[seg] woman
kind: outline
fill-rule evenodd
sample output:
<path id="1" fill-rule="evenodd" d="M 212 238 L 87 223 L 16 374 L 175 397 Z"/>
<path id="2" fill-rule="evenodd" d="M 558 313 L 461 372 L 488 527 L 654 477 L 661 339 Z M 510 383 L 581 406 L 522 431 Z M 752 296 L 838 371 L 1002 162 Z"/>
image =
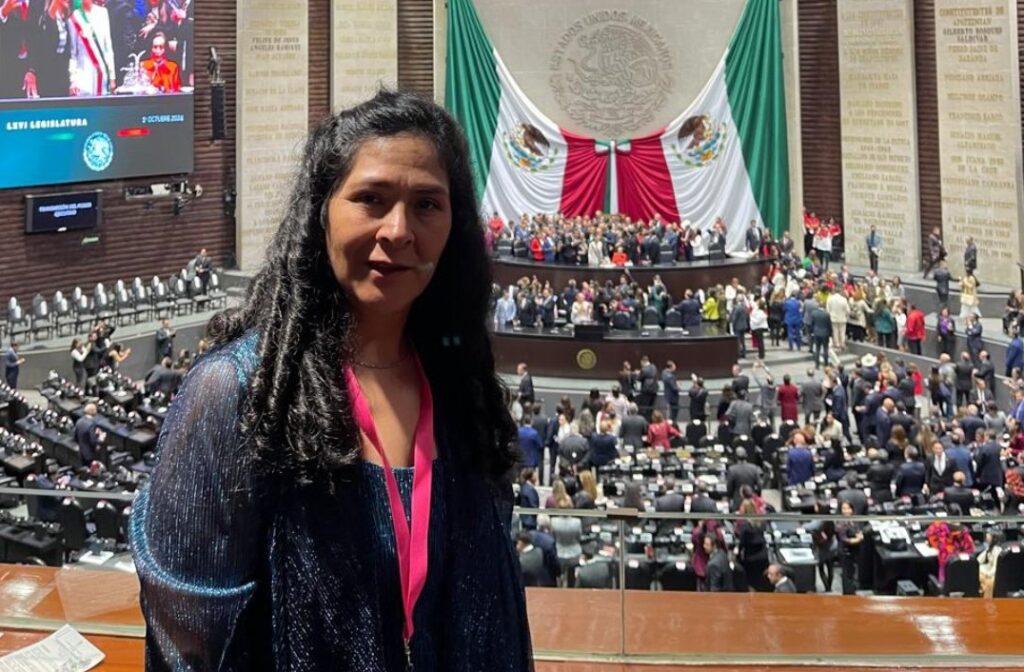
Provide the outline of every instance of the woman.
<path id="1" fill-rule="evenodd" d="M 573 508 L 580 509 L 595 509 L 599 496 L 595 477 L 593 472 L 588 469 L 584 469 L 579 474 L 579 490 L 572 498 Z"/>
<path id="2" fill-rule="evenodd" d="M 560 478 L 553 481 L 551 493 L 545 501 L 544 508 L 555 508 L 570 509 L 574 508 L 572 499 L 569 495 L 567 491 L 566 485 L 563 479 Z"/>
<path id="3" fill-rule="evenodd" d="M 82 344 L 79 338 L 74 338 L 70 348 L 70 354 L 72 361 L 72 367 L 77 387 L 84 390 L 87 378 L 87 373 L 85 365 L 86 358 L 92 348 L 92 342 Z"/>
<path id="4" fill-rule="evenodd" d="M 771 592 L 772 588 L 765 577 L 765 573 L 769 563 L 769 559 L 764 522 L 758 519 L 745 518 L 736 522 L 735 526 L 737 539 L 736 556 L 744 571 L 749 589 L 753 592 Z M 755 503 L 750 499 L 745 499 L 741 502 L 738 513 L 743 516 L 754 516 L 758 514 Z"/>
<path id="5" fill-rule="evenodd" d="M 830 226 L 823 225 L 818 227 L 814 237 L 814 249 L 820 262 L 822 272 L 828 271 L 833 249 L 833 239 Z"/>
<path id="6" fill-rule="evenodd" d="M 943 306 L 940 311 L 937 323 L 936 336 L 938 343 L 940 353 L 953 357 L 956 347 L 956 327 L 954 319 L 952 318 L 948 307 Z"/>
<path id="7" fill-rule="evenodd" d="M 980 284 L 976 277 L 971 273 L 966 273 L 961 279 L 961 308 L 960 317 L 965 317 L 970 314 L 972 314 L 981 319 L 979 305 L 978 289 Z"/>
<path id="8" fill-rule="evenodd" d="M 520 572 L 509 541 L 512 495 L 509 479 L 516 433 L 494 373 L 486 325 L 491 281 L 464 136 L 447 112 L 414 96 L 383 91 L 368 102 L 329 118 L 311 133 L 285 217 L 268 248 L 266 263 L 252 282 L 244 309 L 216 316 L 211 331 L 217 344 L 189 374 L 167 417 L 159 442 L 160 463 L 133 507 L 131 533 L 148 631 L 147 663 L 150 668 L 234 669 L 528 670 L 532 656 Z"/>
<path id="9" fill-rule="evenodd" d="M 768 309 L 768 322 L 772 345 L 778 347 L 784 330 L 784 317 L 785 313 L 784 304 L 784 293 L 782 289 L 778 289 L 773 291 Z"/>
<path id="10" fill-rule="evenodd" d="M 764 337 L 769 325 L 767 313 L 765 309 L 765 303 L 763 299 L 758 299 L 750 313 L 750 329 L 757 346 L 758 354 L 758 358 L 762 361 L 765 357 L 765 346 Z"/>
<path id="11" fill-rule="evenodd" d="M 671 450 L 671 437 L 681 437 L 682 435 L 676 427 L 666 420 L 660 410 L 653 410 L 651 418 L 651 422 L 648 427 L 647 439 L 650 447 L 659 451 L 666 451 Z"/>
<path id="12" fill-rule="evenodd" d="M 989 599 L 993 598 L 994 580 L 999 558 L 1002 552 L 1002 545 L 1006 538 L 1002 531 L 990 530 L 985 533 L 985 548 L 978 554 L 979 580 L 983 596 Z"/>
<path id="13" fill-rule="evenodd" d="M 863 524 L 855 521 L 847 520 L 836 525 L 836 534 L 839 544 L 842 574 L 842 589 L 844 595 L 855 595 L 858 585 L 857 568 L 861 545 L 864 540 Z M 850 518 L 855 514 L 851 501 L 843 499 L 840 504 L 840 512 L 843 517 Z"/>
<path id="14" fill-rule="evenodd" d="M 791 382 L 791 378 L 788 373 L 783 376 L 783 384 L 778 387 L 777 396 L 780 409 L 780 416 L 783 423 L 788 422 L 797 422 L 799 413 L 799 404 L 800 392 L 798 387 Z"/>
<path id="15" fill-rule="evenodd" d="M 865 300 L 864 290 L 858 287 L 854 291 L 849 302 L 850 308 L 847 326 L 849 333 L 849 338 L 856 342 L 864 342 L 867 334 L 867 317 L 870 312 L 870 308 Z"/>
<path id="16" fill-rule="evenodd" d="M 122 343 L 118 342 L 113 344 L 106 352 L 104 358 L 103 365 L 114 371 L 118 370 L 120 366 L 131 354 L 131 348 L 126 348 Z"/>
<path id="17" fill-rule="evenodd" d="M 873 323 L 875 331 L 877 335 L 877 342 L 879 346 L 894 349 L 896 346 L 896 321 L 888 304 L 884 299 L 880 299 L 876 302 L 873 314 Z"/>

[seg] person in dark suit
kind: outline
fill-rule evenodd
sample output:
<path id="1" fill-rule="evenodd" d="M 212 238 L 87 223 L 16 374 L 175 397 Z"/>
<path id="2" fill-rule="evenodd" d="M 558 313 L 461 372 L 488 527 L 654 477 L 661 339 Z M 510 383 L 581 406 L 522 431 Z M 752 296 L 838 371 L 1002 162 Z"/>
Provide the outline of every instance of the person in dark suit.
<path id="1" fill-rule="evenodd" d="M 541 438 L 536 430 L 533 426 L 533 416 L 528 412 L 523 414 L 518 432 L 519 447 L 522 454 L 523 464 L 526 467 L 538 467 L 541 463 L 543 452 L 543 446 Z"/>
<path id="2" fill-rule="evenodd" d="M 672 360 L 666 361 L 666 368 L 662 371 L 661 376 L 663 391 L 668 409 L 667 418 L 671 420 L 673 423 L 677 422 L 680 392 L 678 383 L 675 376 L 676 366 Z"/>
<path id="3" fill-rule="evenodd" d="M 784 567 L 778 564 L 770 564 L 767 570 L 766 574 L 769 581 L 774 587 L 774 592 L 779 593 L 797 593 L 796 585 L 789 577 L 786 573 Z"/>
<path id="4" fill-rule="evenodd" d="M 951 274 L 945 262 L 941 262 L 938 269 L 935 270 L 933 276 L 936 287 L 936 292 L 940 307 L 944 307 L 948 306 L 950 289 Z"/>
<path id="5" fill-rule="evenodd" d="M 789 449 L 786 460 L 787 476 L 787 484 L 791 486 L 803 484 L 814 477 L 814 461 L 812 453 L 806 445 L 806 438 L 802 432 L 798 431 L 793 433 L 791 440 L 792 444 Z"/>
<path id="6" fill-rule="evenodd" d="M 904 454 L 905 460 L 897 470 L 895 478 L 896 497 L 911 497 L 921 494 L 926 483 L 926 472 L 925 465 L 918 460 L 919 454 L 915 447 L 911 446 L 906 448 Z"/>
<path id="7" fill-rule="evenodd" d="M 74 435 L 84 465 L 88 465 L 97 459 L 99 447 L 105 437 L 104 433 L 96 424 L 97 406 L 92 403 L 87 403 L 84 409 L 84 415 L 75 422 Z"/>
<path id="8" fill-rule="evenodd" d="M 522 362 L 517 365 L 517 375 L 520 376 L 519 387 L 519 402 L 524 405 L 534 403 L 535 397 L 532 376 L 529 374 L 527 364 Z"/>
<path id="9" fill-rule="evenodd" d="M 837 495 L 837 499 L 839 503 L 848 502 L 852 509 L 854 515 L 866 515 L 868 508 L 868 500 L 863 490 L 854 487 L 852 480 L 847 477 L 841 481 L 842 488 Z"/>
<path id="10" fill-rule="evenodd" d="M 985 409 L 989 403 L 994 401 L 992 390 L 989 388 L 986 380 L 976 374 L 974 388 L 970 394 L 970 403 L 980 409 Z"/>
<path id="11" fill-rule="evenodd" d="M 592 434 L 589 440 L 589 449 L 587 455 L 581 463 L 581 467 L 586 468 L 603 466 L 613 461 L 618 457 L 617 442 L 616 436 L 610 433 L 611 429 L 609 423 L 599 431 Z"/>
<path id="12" fill-rule="evenodd" d="M 680 313 L 683 328 L 688 329 L 699 327 L 702 321 L 701 304 L 694 296 L 692 290 L 687 289 L 684 295 L 684 299 L 676 306 L 676 310 Z"/>
<path id="13" fill-rule="evenodd" d="M 703 538 L 704 551 L 709 557 L 706 572 L 706 588 L 708 592 L 733 592 L 734 588 L 733 575 L 727 552 L 723 548 L 720 541 L 716 535 L 706 534 Z"/>
<path id="14" fill-rule="evenodd" d="M 754 406 L 747 400 L 746 395 L 739 395 L 728 405 L 725 416 L 728 420 L 730 427 L 734 437 L 750 434 L 753 420 Z"/>
<path id="15" fill-rule="evenodd" d="M 968 352 L 963 351 L 954 369 L 955 375 L 956 403 L 958 407 L 966 405 L 973 385 L 973 377 L 974 365 Z M 971 434 L 967 436 L 973 438 Z"/>
<path id="16" fill-rule="evenodd" d="M 704 385 L 704 380 L 695 374 L 692 374 L 692 384 L 688 392 L 689 400 L 689 412 L 691 420 L 699 420 L 704 423 L 707 419 L 707 403 L 708 393 Z"/>
<path id="17" fill-rule="evenodd" d="M 829 361 L 829 343 L 832 333 L 832 323 L 831 318 L 827 310 L 818 304 L 811 313 L 810 320 L 811 349 L 816 369 L 823 365 L 827 366 Z"/>
<path id="18" fill-rule="evenodd" d="M 642 356 L 641 358 L 639 376 L 639 392 L 637 396 L 637 401 L 641 415 L 649 421 L 653 411 L 658 392 L 658 372 L 656 368 L 650 361 L 648 357 Z"/>
<path id="19" fill-rule="evenodd" d="M 930 495 L 936 495 L 945 491 L 945 489 L 953 484 L 953 474 L 955 470 L 955 463 L 946 455 L 944 445 L 939 441 L 934 441 L 930 447 L 931 453 L 926 462 L 926 474 L 928 491 Z"/>
<path id="20" fill-rule="evenodd" d="M 24 358 L 20 356 L 18 350 L 20 345 L 12 339 L 9 350 L 5 353 L 3 360 L 5 371 L 5 381 L 8 387 L 12 389 L 17 389 L 20 367 L 25 362 Z"/>
<path id="21" fill-rule="evenodd" d="M 538 482 L 538 473 L 536 468 L 525 468 L 521 470 L 519 484 L 519 491 L 517 504 L 521 507 L 539 509 L 540 507 L 540 501 L 536 486 Z M 537 526 L 537 519 L 536 515 L 530 514 L 523 514 L 521 517 L 521 522 L 524 529 L 529 530 L 534 530 Z"/>
<path id="22" fill-rule="evenodd" d="M 979 351 L 979 360 L 974 374 L 975 378 L 980 378 L 984 380 L 987 388 L 992 395 L 993 400 L 995 400 L 997 390 L 995 378 L 995 368 L 991 360 L 990 354 L 985 350 Z"/>
<path id="23" fill-rule="evenodd" d="M 761 250 L 761 244 L 764 239 L 764 235 L 759 226 L 756 220 L 751 220 L 750 225 L 746 232 L 746 244 L 747 250 L 755 255 L 759 255 Z"/>
<path id="24" fill-rule="evenodd" d="M 1001 449 L 996 440 L 995 432 L 988 430 L 985 435 L 985 442 L 977 450 L 975 457 L 976 466 L 975 479 L 976 487 L 983 491 L 988 490 L 994 490 L 1003 486 L 1004 482 L 1004 471 L 1001 458 Z"/>
<path id="25" fill-rule="evenodd" d="M 954 477 L 956 472 L 961 472 L 964 476 L 964 484 L 969 488 L 973 487 L 973 458 L 970 450 L 964 445 L 965 439 L 965 435 L 962 428 L 952 430 L 952 442 L 950 446 L 946 451 L 947 457 L 953 462 L 954 468 Z"/>
<path id="26" fill-rule="evenodd" d="M 749 392 L 750 381 L 748 376 L 742 372 L 742 367 L 738 364 L 734 364 L 732 370 L 733 380 L 731 384 L 734 392 L 738 395 L 742 394 L 745 395 Z"/>
<path id="27" fill-rule="evenodd" d="M 194 269 L 196 277 L 200 279 L 202 286 L 202 291 L 205 295 L 208 293 L 210 277 L 213 269 L 213 264 L 207 254 L 206 248 L 202 248 L 194 259 Z"/>
<path id="28" fill-rule="evenodd" d="M 654 500 L 655 512 L 683 512 L 685 508 L 685 497 L 680 493 L 675 490 L 675 479 L 671 476 L 666 476 L 664 482 L 665 493 Z"/>
<path id="29" fill-rule="evenodd" d="M 1024 370 L 1024 344 L 1019 333 L 1013 332 L 1013 336 L 1007 347 L 1004 375 L 1009 378 L 1015 368 Z"/>
<path id="30" fill-rule="evenodd" d="M 878 445 L 882 446 L 886 446 L 891 436 L 892 424 L 892 414 L 896 405 L 891 398 L 886 397 L 876 412 L 874 425 L 875 429 L 875 434 L 878 440 Z"/>
<path id="31" fill-rule="evenodd" d="M 970 314 L 967 318 L 967 323 L 965 328 L 966 344 L 973 364 L 976 368 L 980 362 L 980 353 L 983 348 L 983 327 L 976 315 Z"/>
<path id="32" fill-rule="evenodd" d="M 627 412 L 622 418 L 620 429 L 620 436 L 623 446 L 631 445 L 638 448 L 643 447 L 643 442 L 648 430 L 648 421 L 638 413 L 638 408 L 636 404 L 630 403 L 627 407 Z"/>
<path id="33" fill-rule="evenodd" d="M 730 466 L 727 471 L 727 493 L 734 511 L 741 502 L 740 492 L 743 486 L 749 486 L 755 493 L 759 493 L 761 489 L 762 469 L 756 465 L 749 463 L 746 448 L 738 447 L 735 453 L 736 463 Z"/>
<path id="34" fill-rule="evenodd" d="M 690 513 L 717 513 L 718 511 L 716 504 L 708 495 L 707 486 L 702 482 L 697 483 L 695 496 L 691 499 L 690 508 Z"/>
<path id="35" fill-rule="evenodd" d="M 972 236 L 968 236 L 965 241 L 964 260 L 964 266 L 965 274 L 973 274 L 977 267 L 977 247 Z"/>
<path id="36" fill-rule="evenodd" d="M 877 503 L 892 501 L 891 485 L 894 474 L 894 467 L 890 461 L 888 453 L 885 449 L 870 448 L 868 452 L 870 463 L 866 476 L 871 493 L 871 498 Z"/>
<path id="37" fill-rule="evenodd" d="M 164 319 L 161 324 L 161 328 L 157 330 L 155 335 L 157 356 L 158 361 L 164 358 L 169 358 L 173 357 L 174 349 L 174 339 L 176 335 L 176 331 L 172 329 L 170 320 Z"/>
<path id="38" fill-rule="evenodd" d="M 551 573 L 545 561 L 544 553 L 542 549 L 534 545 L 530 532 L 524 530 L 518 534 L 516 547 L 522 574 L 524 586 L 536 586 L 551 587 L 555 586 L 555 578 Z"/>
<path id="39" fill-rule="evenodd" d="M 953 484 L 945 488 L 943 492 L 943 501 L 948 509 L 954 505 L 959 507 L 961 515 L 968 515 L 970 510 L 975 504 L 975 497 L 972 489 L 965 485 L 966 477 L 965 473 L 961 471 L 956 471 L 953 475 Z"/>

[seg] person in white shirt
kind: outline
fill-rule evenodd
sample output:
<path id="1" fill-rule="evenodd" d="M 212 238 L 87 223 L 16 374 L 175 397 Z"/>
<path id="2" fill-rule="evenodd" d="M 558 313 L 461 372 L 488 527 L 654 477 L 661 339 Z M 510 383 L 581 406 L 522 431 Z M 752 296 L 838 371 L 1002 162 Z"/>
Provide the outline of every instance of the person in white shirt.
<path id="1" fill-rule="evenodd" d="M 829 297 L 826 302 L 826 309 L 829 314 L 832 325 L 832 342 L 836 350 L 840 352 L 845 351 L 846 337 L 846 328 L 849 320 L 850 308 L 849 302 L 843 293 L 842 288 L 837 286 Z"/>
<path id="2" fill-rule="evenodd" d="M 757 345 L 759 359 L 763 360 L 765 356 L 765 334 L 768 328 L 768 320 L 767 313 L 765 309 L 765 300 L 759 299 L 754 304 L 750 314 L 750 330 L 756 341 Z"/>
<path id="3" fill-rule="evenodd" d="M 570 320 L 572 324 L 589 323 L 593 321 L 593 304 L 585 298 L 582 292 L 576 294 L 576 296 L 570 311 Z"/>
<path id="4" fill-rule="evenodd" d="M 104 7 L 94 4 L 93 0 L 81 0 L 81 7 L 72 12 L 69 22 L 70 44 L 69 74 L 70 75 L 70 96 L 104 96 L 113 94 L 117 85 L 117 77 L 108 10 Z"/>
<path id="5" fill-rule="evenodd" d="M 602 238 L 602 233 L 600 230 L 591 236 L 590 240 L 587 246 L 587 260 L 588 266 L 600 266 L 609 263 L 604 253 Z"/>

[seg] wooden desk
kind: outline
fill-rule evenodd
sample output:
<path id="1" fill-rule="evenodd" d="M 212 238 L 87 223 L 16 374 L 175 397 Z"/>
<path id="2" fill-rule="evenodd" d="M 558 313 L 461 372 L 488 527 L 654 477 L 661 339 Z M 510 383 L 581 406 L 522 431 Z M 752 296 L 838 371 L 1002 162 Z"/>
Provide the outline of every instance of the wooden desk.
<path id="1" fill-rule="evenodd" d="M 852 659 L 862 663 L 883 665 L 886 657 L 958 656 L 1020 656 L 1020 628 L 1024 620 L 1024 600 L 1005 600 L 754 594 L 721 594 L 625 591 L 626 652 L 653 657 L 674 654 L 686 658 L 715 656 L 746 658 L 763 665 L 746 670 L 791 670 L 794 661 L 778 666 L 760 662 L 757 657 L 802 657 L 809 663 L 816 659 Z M 538 652 L 572 650 L 580 653 L 609 655 L 620 652 L 620 594 L 616 591 L 543 588 L 527 588 L 527 600 L 534 646 Z M 19 616 L 64 623 L 67 614 L 81 613 L 88 605 L 65 604 L 56 586 L 63 580 L 58 569 L 0 565 L 0 616 L 13 618 L 16 605 L 6 598 L 15 586 L 49 588 L 44 597 Z M 100 670 L 116 672 L 142 670 L 144 652 L 143 621 L 137 602 L 131 606 L 102 613 L 90 622 L 135 629 L 134 636 L 119 637 L 84 633 L 107 657 Z M 641 665 L 547 664 L 538 665 L 539 672 L 602 672 L 638 670 Z M 0 655 L 27 646 L 49 634 L 13 628 L 0 639 Z M 135 576 L 119 572 L 93 572 L 101 578 L 89 584 L 105 590 L 131 589 Z M 726 669 L 692 665 L 657 668 L 661 670 Z"/>

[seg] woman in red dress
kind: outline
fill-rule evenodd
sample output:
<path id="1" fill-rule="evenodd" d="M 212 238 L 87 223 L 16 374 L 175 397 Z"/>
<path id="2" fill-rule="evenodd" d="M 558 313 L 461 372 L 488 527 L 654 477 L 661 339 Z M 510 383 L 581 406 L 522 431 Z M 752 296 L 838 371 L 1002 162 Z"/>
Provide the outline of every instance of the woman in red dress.
<path id="1" fill-rule="evenodd" d="M 783 384 L 779 386 L 777 394 L 781 413 L 781 418 L 783 422 L 790 421 L 797 422 L 799 411 L 799 390 L 796 386 L 792 384 L 790 375 L 786 374 L 783 378 Z"/>

